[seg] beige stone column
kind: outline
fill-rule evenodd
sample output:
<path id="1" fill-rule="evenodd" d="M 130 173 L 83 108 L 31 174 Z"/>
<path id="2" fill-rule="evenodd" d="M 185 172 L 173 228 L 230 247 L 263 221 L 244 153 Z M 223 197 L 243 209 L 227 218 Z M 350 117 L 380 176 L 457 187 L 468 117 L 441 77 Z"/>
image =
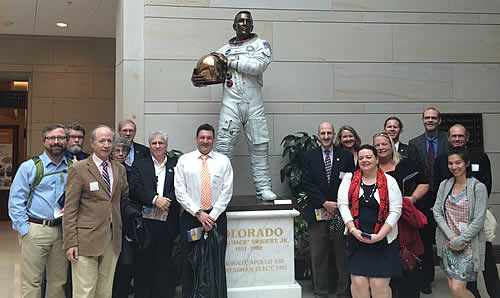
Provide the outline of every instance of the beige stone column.
<path id="1" fill-rule="evenodd" d="M 115 126 L 117 127 L 118 122 L 124 119 L 131 119 L 137 124 L 137 133 L 135 140 L 140 143 L 144 143 L 146 134 L 145 130 L 144 109 L 144 99 L 145 101 L 144 85 L 144 1 L 134 0 L 135 1 L 119 0 L 117 5 L 116 28 L 116 94 L 115 109 L 116 121 Z"/>

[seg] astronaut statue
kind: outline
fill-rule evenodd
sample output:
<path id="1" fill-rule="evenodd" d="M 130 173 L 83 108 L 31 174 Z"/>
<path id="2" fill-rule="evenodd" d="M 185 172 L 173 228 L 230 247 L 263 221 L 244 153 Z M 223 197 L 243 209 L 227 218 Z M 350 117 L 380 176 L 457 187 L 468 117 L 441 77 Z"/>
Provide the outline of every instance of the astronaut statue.
<path id="1" fill-rule="evenodd" d="M 230 39 L 228 44 L 224 46 L 215 53 L 210 54 L 227 64 L 227 71 L 223 88 L 222 105 L 220 113 L 219 125 L 216 143 L 216 150 L 231 158 L 235 146 L 242 129 L 244 132 L 247 140 L 251 164 L 251 171 L 256 189 L 257 197 L 263 200 L 273 200 L 278 199 L 272 190 L 268 153 L 269 135 L 265 116 L 262 92 L 263 80 L 263 73 L 271 62 L 271 48 L 269 43 L 253 32 L 253 21 L 250 11 L 240 11 L 234 18 L 233 28 L 236 33 L 236 37 Z M 192 77 L 193 85 L 199 87 L 208 85 L 206 77 L 201 74 L 199 70 L 195 67 Z"/>

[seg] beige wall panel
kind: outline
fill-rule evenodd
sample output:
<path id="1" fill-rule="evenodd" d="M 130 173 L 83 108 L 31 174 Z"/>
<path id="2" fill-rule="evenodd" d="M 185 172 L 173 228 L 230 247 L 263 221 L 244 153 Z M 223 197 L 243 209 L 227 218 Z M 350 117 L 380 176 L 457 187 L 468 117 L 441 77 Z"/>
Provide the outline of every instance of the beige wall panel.
<path id="1" fill-rule="evenodd" d="M 33 69 L 34 72 L 53 73 L 88 73 L 91 69 L 92 68 L 87 65 L 58 65 L 42 64 L 40 65 L 33 65 L 32 69 Z"/>
<path id="2" fill-rule="evenodd" d="M 364 15 L 363 22 L 392 23 L 419 23 L 417 24 L 432 23 L 434 24 L 439 23 L 468 24 L 479 24 L 481 16 L 480 14 L 463 14 L 441 13 L 410 13 L 402 12 L 398 13 L 394 12 L 369 12 Z"/>
<path id="3" fill-rule="evenodd" d="M 197 6 L 208 7 L 210 2 L 210 0 L 146 0 L 143 2 L 147 5 L 170 5 L 189 6 Z"/>
<path id="4" fill-rule="evenodd" d="M 498 170 L 495 169 L 499 168 L 494 166 L 500 164 L 500 153 L 496 152 L 496 153 L 487 152 L 488 156 L 492 165 L 492 182 L 493 180 L 492 187 L 492 193 L 499 193 L 500 191 L 500 185 L 499 181 L 500 177 L 500 174 Z"/>
<path id="5" fill-rule="evenodd" d="M 49 122 L 54 121 L 54 117 L 53 98 L 39 98 L 34 96 L 32 97 L 31 114 L 31 119 L 32 123 Z"/>
<path id="6" fill-rule="evenodd" d="M 498 192 L 494 193 L 491 193 L 489 199 L 488 198 L 488 203 L 490 206 L 495 205 L 500 205 L 500 193 Z"/>
<path id="7" fill-rule="evenodd" d="M 359 24 L 336 24 L 290 23 L 275 23 L 273 26 L 273 36 L 274 40 L 273 49 L 273 56 L 276 61 L 374 61 L 383 62 L 392 60 L 392 25 L 380 24 L 373 25 Z M 297 36 L 300 36 L 300 40 L 297 40 Z"/>
<path id="8" fill-rule="evenodd" d="M 117 126 L 117 122 L 121 120 L 122 116 L 121 116 L 124 110 L 124 106 L 125 104 L 123 94 L 124 90 L 123 73 L 123 61 L 122 61 L 116 65 L 115 72 L 115 105 L 114 110 L 116 118 L 115 119 L 115 126 Z"/>
<path id="9" fill-rule="evenodd" d="M 51 46 L 51 51 L 50 64 L 67 65 L 90 65 L 90 59 L 89 46 L 86 39 L 78 39 L 63 39 L 59 40 Z"/>
<path id="10" fill-rule="evenodd" d="M 346 10 L 382 11 L 407 11 L 430 12 L 482 12 L 487 13 L 496 12 L 500 12 L 500 3 L 495 0 L 482 0 L 474 1 L 460 0 L 456 1 L 440 0 L 425 0 L 421 1 L 403 0 L 387 0 L 381 1 L 359 0 L 332 0 L 333 5 L 333 9 Z"/>
<path id="11" fill-rule="evenodd" d="M 212 20 L 196 20 L 174 19 L 146 18 L 144 26 L 145 59 L 188 59 L 197 60 L 202 56 L 217 50 L 226 44 L 229 39 L 234 36 L 234 32 L 232 28 L 232 21 Z M 260 22 L 255 25 L 254 31 L 260 34 L 261 38 L 268 40 L 272 44 L 272 27 L 270 23 Z"/>
<path id="12" fill-rule="evenodd" d="M 500 14 L 484 14 L 480 15 L 480 23 L 483 24 L 500 24 Z"/>
<path id="13" fill-rule="evenodd" d="M 33 82 L 33 96 L 42 97 L 73 97 L 77 98 L 84 97 L 88 97 L 89 93 L 89 73 L 59 73 L 35 72 Z"/>
<path id="14" fill-rule="evenodd" d="M 0 36 L 0 44 L 3 44 L 0 48 L 0 63 L 9 64 L 38 64 L 47 63 L 51 54 L 51 49 L 50 40 L 35 39 L 31 39 L 28 37 L 10 36 Z"/>
<path id="15" fill-rule="evenodd" d="M 489 114 L 486 110 L 483 116 L 483 122 L 484 144 L 484 148 L 485 152 L 492 153 L 500 153 L 500 143 L 499 132 L 500 114 Z M 500 191 L 500 183 L 497 183 L 498 187 L 498 191 Z M 500 165 L 500 156 L 498 160 L 499 161 L 496 165 Z"/>
<path id="16" fill-rule="evenodd" d="M 0 64 L 0 71 L 3 72 L 18 72 L 31 73 L 33 70 L 33 66 L 31 65 L 23 65 L 5 64 Z"/>
<path id="17" fill-rule="evenodd" d="M 453 94 L 455 99 L 464 100 L 482 100 L 499 101 L 500 97 L 500 64 L 460 64 L 454 66 L 453 79 Z"/>
<path id="18" fill-rule="evenodd" d="M 116 42 L 114 38 L 90 38 L 92 39 L 87 39 L 90 59 L 90 64 L 95 67 L 115 67 L 116 54 L 115 47 Z"/>
<path id="19" fill-rule="evenodd" d="M 91 78 L 90 97 L 103 98 L 107 98 L 114 99 L 115 93 L 115 69 L 106 70 L 105 71 L 99 70 L 92 71 L 90 74 Z"/>
<path id="20" fill-rule="evenodd" d="M 276 101 L 287 101 L 291 102 L 312 100 L 317 101 L 332 101 L 334 92 L 334 69 L 332 64 L 324 63 L 313 63 L 275 62 L 270 65 L 264 74 L 264 85 L 263 92 L 265 100 Z"/>
<path id="21" fill-rule="evenodd" d="M 500 26 L 474 25 L 419 25 L 394 25 L 394 61 L 405 62 L 495 62 L 500 61 Z"/>
<path id="22" fill-rule="evenodd" d="M 117 99 L 122 110 L 116 111 L 117 121 L 125 119 L 132 119 L 137 125 L 137 137 L 142 139 L 144 136 L 144 70 L 144 61 L 123 60 L 117 69 L 117 73 L 120 72 L 116 86 L 117 92 L 121 97 Z"/>
<path id="23" fill-rule="evenodd" d="M 351 64 L 337 63 L 335 67 L 335 100 L 340 100 L 385 101 L 417 101 L 421 100 L 444 101 L 450 100 L 452 96 L 452 69 L 451 65 L 433 64 L 387 64 L 383 63 L 361 64 L 349 63 Z"/>
<path id="24" fill-rule="evenodd" d="M 211 101 L 211 87 L 206 87 L 198 88 L 193 86 L 191 82 L 191 76 L 193 69 L 196 65 L 196 61 L 149 60 L 145 61 L 145 101 L 168 100 L 183 101 L 187 100 L 200 101 Z M 216 87 L 221 88 L 221 84 Z"/>
<path id="25" fill-rule="evenodd" d="M 254 0 L 250 1 L 246 0 L 210 0 L 210 7 L 229 7 L 249 9 L 261 8 L 268 9 L 306 9 L 311 10 L 326 9 L 330 9 L 332 5 L 331 0 L 317 0 L 313 1 L 293 0 Z"/>
<path id="26" fill-rule="evenodd" d="M 144 1 L 135 1 L 119 0 L 117 6 L 116 44 L 118 45 L 116 49 L 117 63 L 122 60 L 142 60 L 144 56 Z"/>
<path id="27" fill-rule="evenodd" d="M 413 12 L 351 11 L 315 10 L 311 11 L 299 10 L 272 10 L 260 9 L 252 11 L 252 15 L 255 23 L 263 21 L 282 22 L 311 22 L 334 23 L 414 23 L 447 24 L 500 24 L 500 15 L 496 14 L 430 13 Z M 227 20 L 232 21 L 235 15 L 240 9 L 232 8 L 185 7 L 183 6 L 145 6 L 145 17 L 163 18 L 196 19 L 206 19 Z"/>

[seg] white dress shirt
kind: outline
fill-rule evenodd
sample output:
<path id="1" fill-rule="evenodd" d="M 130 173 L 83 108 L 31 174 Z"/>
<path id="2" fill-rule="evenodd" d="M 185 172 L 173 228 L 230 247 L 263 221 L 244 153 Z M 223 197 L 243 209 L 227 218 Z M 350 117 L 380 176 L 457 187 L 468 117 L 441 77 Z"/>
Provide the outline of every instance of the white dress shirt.
<path id="1" fill-rule="evenodd" d="M 395 145 L 395 148 L 397 152 L 399 150 L 399 146 L 400 142 L 399 141 L 393 145 Z"/>
<path id="2" fill-rule="evenodd" d="M 164 188 L 166 173 L 166 168 L 167 158 L 166 156 L 164 160 L 161 164 L 152 156 L 151 156 L 153 161 L 155 172 L 157 187 L 157 194 L 153 199 L 152 203 L 155 204 L 157 196 L 158 197 L 163 197 Z"/>
<path id="3" fill-rule="evenodd" d="M 102 175 L 103 173 L 103 163 L 106 161 L 101 160 L 94 152 L 92 156 L 94 162 Z M 112 188 L 114 179 L 113 174 L 111 163 L 108 159 L 107 161 L 108 167 L 107 169 L 110 180 L 110 191 L 112 194 Z"/>
<path id="4" fill-rule="evenodd" d="M 385 221 L 388 224 L 393 228 L 386 236 L 389 244 L 397 238 L 398 232 L 398 227 L 397 223 L 401 215 L 402 209 L 402 196 L 398 185 L 395 179 L 391 175 L 383 174 L 386 176 L 387 182 L 389 201 L 389 214 Z M 353 220 L 349 207 L 348 193 L 353 173 L 346 173 L 339 187 L 338 194 L 338 199 L 337 201 L 339 210 L 344 221 L 346 223 Z M 380 200 L 378 188 L 374 194 L 374 197 L 380 205 Z M 360 187 L 359 197 L 363 196 L 363 188 Z M 347 226 L 344 233 L 347 234 Z"/>
<path id="5" fill-rule="evenodd" d="M 185 210 L 194 216 L 197 211 L 203 208 L 201 202 L 201 176 L 200 176 L 202 164 L 201 154 L 197 149 L 180 157 L 175 168 L 174 183 L 177 200 L 183 208 Z M 208 153 L 209 158 L 207 160 L 209 171 L 211 188 L 212 210 L 208 214 L 216 220 L 226 209 L 232 197 L 233 185 L 233 172 L 230 160 L 223 154 L 212 151 Z"/>

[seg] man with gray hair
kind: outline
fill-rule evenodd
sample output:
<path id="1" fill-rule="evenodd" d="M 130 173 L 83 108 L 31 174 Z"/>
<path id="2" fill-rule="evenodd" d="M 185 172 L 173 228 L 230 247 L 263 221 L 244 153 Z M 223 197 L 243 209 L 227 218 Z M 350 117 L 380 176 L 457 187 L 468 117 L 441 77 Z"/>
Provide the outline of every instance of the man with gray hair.
<path id="1" fill-rule="evenodd" d="M 146 236 L 142 248 L 137 250 L 137 273 L 135 277 L 136 296 L 143 298 L 169 297 L 170 290 L 166 285 L 170 284 L 169 280 L 178 278 L 170 272 L 168 264 L 171 254 L 173 241 L 178 233 L 178 224 L 179 206 L 176 200 L 174 189 L 174 170 L 177 160 L 166 156 L 168 145 L 168 137 L 163 131 L 153 131 L 149 137 L 150 156 L 145 158 L 134 161 L 130 177 L 130 198 L 142 206 L 142 211 Z"/>

